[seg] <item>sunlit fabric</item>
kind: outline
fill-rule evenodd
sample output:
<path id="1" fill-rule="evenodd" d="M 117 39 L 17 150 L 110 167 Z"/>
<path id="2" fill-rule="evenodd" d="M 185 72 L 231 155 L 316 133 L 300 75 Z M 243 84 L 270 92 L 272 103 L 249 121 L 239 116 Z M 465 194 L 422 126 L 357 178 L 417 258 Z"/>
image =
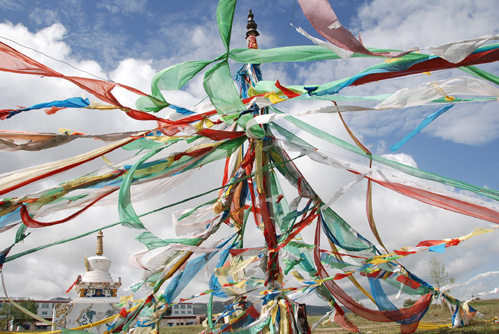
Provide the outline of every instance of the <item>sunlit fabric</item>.
<path id="1" fill-rule="evenodd" d="M 336 15 L 327 0 L 298 0 L 299 3 L 306 17 L 318 32 L 331 43 L 343 49 L 353 52 L 375 56 L 399 57 L 404 55 L 412 51 L 398 52 L 382 52 L 378 53 L 367 50 L 339 21 Z"/>
<path id="2" fill-rule="evenodd" d="M 52 110 L 56 110 L 66 108 L 82 108 L 86 107 L 90 105 L 89 99 L 77 98 L 70 98 L 62 101 L 55 101 L 44 103 L 37 104 L 27 108 L 23 108 L 10 110 L 0 110 L 0 119 L 4 120 L 10 118 L 19 113 L 31 110 L 46 108 L 54 108 Z"/>
<path id="3" fill-rule="evenodd" d="M 412 131 L 402 139 L 402 140 L 395 144 L 390 147 L 391 151 L 395 151 L 397 150 L 408 141 L 428 125 L 436 119 L 441 115 L 453 107 L 453 105 L 449 105 L 442 108 L 436 112 L 429 115 Z"/>

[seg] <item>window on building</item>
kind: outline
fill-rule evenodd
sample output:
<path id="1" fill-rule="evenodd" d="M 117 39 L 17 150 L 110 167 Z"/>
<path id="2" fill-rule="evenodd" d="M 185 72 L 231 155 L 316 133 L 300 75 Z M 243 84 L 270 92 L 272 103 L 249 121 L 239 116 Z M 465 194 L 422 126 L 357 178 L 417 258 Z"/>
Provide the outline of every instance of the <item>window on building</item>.
<path id="1" fill-rule="evenodd" d="M 48 311 L 42 311 L 42 315 L 48 315 Z"/>
<path id="2" fill-rule="evenodd" d="M 181 311 L 181 314 L 185 314 L 185 311 Z"/>
<path id="3" fill-rule="evenodd" d="M 40 307 L 45 308 L 49 308 L 49 304 L 47 303 L 43 303 L 41 304 L 42 306 Z"/>

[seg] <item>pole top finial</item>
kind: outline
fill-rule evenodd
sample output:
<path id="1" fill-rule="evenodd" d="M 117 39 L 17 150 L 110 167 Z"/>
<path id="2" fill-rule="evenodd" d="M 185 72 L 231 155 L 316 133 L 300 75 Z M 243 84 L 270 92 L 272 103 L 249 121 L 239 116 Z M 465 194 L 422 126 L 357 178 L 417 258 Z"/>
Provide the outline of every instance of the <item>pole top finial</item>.
<path id="1" fill-rule="evenodd" d="M 247 30 L 246 34 L 246 38 L 248 41 L 248 48 L 257 49 L 258 49 L 258 46 L 256 41 L 256 37 L 260 35 L 256 29 L 257 29 L 257 25 L 255 21 L 253 20 L 254 16 L 251 9 L 249 9 L 247 25 L 246 26 Z"/>

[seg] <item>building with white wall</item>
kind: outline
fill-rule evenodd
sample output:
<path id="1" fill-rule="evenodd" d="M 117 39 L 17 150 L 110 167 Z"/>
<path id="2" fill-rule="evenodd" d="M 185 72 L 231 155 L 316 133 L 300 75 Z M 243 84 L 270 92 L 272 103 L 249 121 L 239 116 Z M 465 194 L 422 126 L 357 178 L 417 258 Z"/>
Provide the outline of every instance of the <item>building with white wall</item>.
<path id="1" fill-rule="evenodd" d="M 172 311 L 171 315 L 174 316 L 190 316 L 194 315 L 193 307 L 193 303 L 180 303 L 172 305 Z"/>
<path id="2" fill-rule="evenodd" d="M 186 325 L 197 325 L 201 324 L 206 317 L 201 315 L 194 315 L 194 308 L 192 303 L 179 303 L 172 305 L 172 311 L 170 316 L 165 316 L 161 321 L 161 327 L 183 326 Z"/>

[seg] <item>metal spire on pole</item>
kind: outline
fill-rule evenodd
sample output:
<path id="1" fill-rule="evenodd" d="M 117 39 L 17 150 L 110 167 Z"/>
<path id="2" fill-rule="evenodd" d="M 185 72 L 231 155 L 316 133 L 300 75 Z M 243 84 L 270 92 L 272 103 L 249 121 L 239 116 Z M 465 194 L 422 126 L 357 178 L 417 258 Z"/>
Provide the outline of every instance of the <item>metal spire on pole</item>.
<path id="1" fill-rule="evenodd" d="M 246 35 L 247 43 L 247 47 L 251 49 L 258 49 L 257 41 L 256 37 L 260 35 L 259 34 L 257 30 L 257 25 L 255 21 L 253 20 L 254 16 L 251 9 L 249 9 L 247 25 L 246 26 L 247 30 Z"/>

